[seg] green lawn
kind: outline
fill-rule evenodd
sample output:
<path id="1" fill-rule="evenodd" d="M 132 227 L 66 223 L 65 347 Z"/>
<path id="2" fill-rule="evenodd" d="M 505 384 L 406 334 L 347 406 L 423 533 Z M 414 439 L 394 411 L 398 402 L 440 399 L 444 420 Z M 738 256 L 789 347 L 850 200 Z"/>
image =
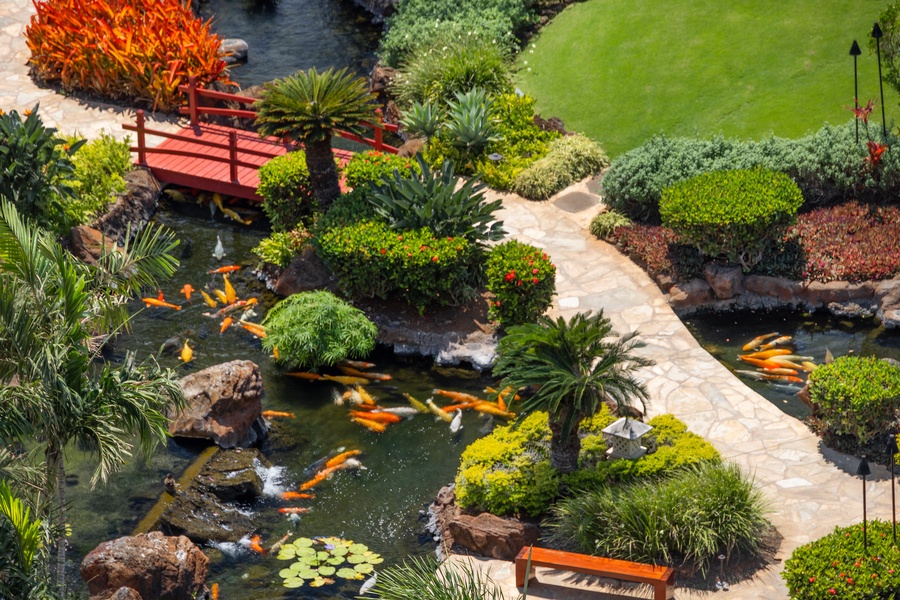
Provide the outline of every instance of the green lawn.
<path id="1" fill-rule="evenodd" d="M 843 123 L 853 117 L 844 107 L 853 105 L 853 61 L 848 52 L 854 37 L 864 50 L 859 59 L 859 101 L 878 98 L 877 60 L 866 46 L 873 23 L 887 4 L 887 0 L 687 0 L 589 0 L 567 7 L 518 57 L 517 86 L 537 99 L 537 108 L 544 117 L 559 115 L 569 130 L 580 131 L 599 141 L 614 156 L 637 146 L 659 131 L 672 135 L 706 135 L 718 133 L 744 138 L 761 138 L 772 134 L 795 138 L 826 123 Z M 897 93 L 885 86 L 887 123 L 900 116 Z M 880 125 L 880 107 L 875 111 Z"/>

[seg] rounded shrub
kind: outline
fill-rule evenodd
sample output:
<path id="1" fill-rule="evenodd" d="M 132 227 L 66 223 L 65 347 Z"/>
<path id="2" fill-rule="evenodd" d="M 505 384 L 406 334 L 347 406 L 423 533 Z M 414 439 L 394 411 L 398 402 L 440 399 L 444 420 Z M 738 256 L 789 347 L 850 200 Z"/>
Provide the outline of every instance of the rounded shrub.
<path id="1" fill-rule="evenodd" d="M 626 216 L 614 210 L 609 210 L 597 214 L 592 220 L 590 224 L 590 233 L 599 239 L 605 240 L 609 240 L 617 228 L 622 227 L 628 227 L 632 225 L 632 221 Z"/>
<path id="2" fill-rule="evenodd" d="M 609 164 L 608 157 L 597 143 L 583 135 L 575 134 L 554 139 L 550 144 L 548 154 L 523 170 L 512 180 L 511 190 L 527 199 L 540 200 L 548 198 L 568 186 L 584 178 L 599 172 Z"/>
<path id="3" fill-rule="evenodd" d="M 418 162 L 406 158 L 374 150 L 354 154 L 343 168 L 342 172 L 346 184 L 353 189 L 369 184 L 381 184 L 396 171 L 402 177 L 409 177 L 412 172 L 420 173 Z"/>
<path id="4" fill-rule="evenodd" d="M 288 232 L 274 232 L 263 240 L 251 251 L 266 263 L 275 265 L 284 268 L 288 266 L 296 255 L 300 253 L 311 238 L 311 234 L 301 227 Z"/>
<path id="5" fill-rule="evenodd" d="M 271 160 L 260 167 L 258 193 L 263 199 L 262 207 L 271 224 L 272 229 L 277 232 L 286 232 L 292 230 L 297 224 L 306 221 L 315 210 L 316 205 L 315 198 L 310 186 L 309 172 L 304 151 L 297 150 Z"/>
<path id="6" fill-rule="evenodd" d="M 858 524 L 846 527 L 838 527 L 830 534 L 797 548 L 786 562 L 782 575 L 792 599 L 806 599 L 835 598 L 851 600 L 891 599 L 900 597 L 900 547 L 892 542 L 892 523 L 875 519 L 868 521 L 867 536 L 868 549 L 864 548 L 862 525 Z"/>
<path id="7" fill-rule="evenodd" d="M 550 262 L 550 257 L 540 249 L 514 240 L 509 240 L 492 248 L 486 262 L 487 289 L 496 296 L 490 305 L 489 316 L 505 327 L 535 322 L 549 307 L 556 292 L 555 282 L 556 266 Z"/>
<path id="8" fill-rule="evenodd" d="M 672 229 L 684 243 L 694 246 L 703 254 L 713 257 L 723 256 L 749 270 L 760 260 L 765 250 L 782 238 L 787 229 L 795 220 L 803 199 L 798 186 L 785 174 L 761 169 L 749 170 L 719 171 L 702 174 L 666 189 L 660 201 L 660 213 L 663 225 Z"/>
<path id="9" fill-rule="evenodd" d="M 900 421 L 900 368 L 875 357 L 843 356 L 828 364 L 820 366 L 809 375 L 809 388 L 811 400 L 819 406 L 819 419 L 827 432 L 836 435 L 851 435 L 857 438 L 860 444 L 864 444 L 875 436 L 896 430 Z"/>
<path id="10" fill-rule="evenodd" d="M 327 211 L 316 220 L 313 231 L 315 238 L 334 228 L 347 226 L 364 221 L 380 221 L 373 204 L 369 200 L 373 190 L 368 186 L 362 186 L 342 195 L 329 206 Z"/>

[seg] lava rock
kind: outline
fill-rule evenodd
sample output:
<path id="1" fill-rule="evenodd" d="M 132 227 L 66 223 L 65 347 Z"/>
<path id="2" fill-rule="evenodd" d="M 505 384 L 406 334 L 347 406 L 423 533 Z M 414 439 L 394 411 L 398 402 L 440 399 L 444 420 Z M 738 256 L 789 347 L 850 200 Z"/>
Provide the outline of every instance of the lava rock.
<path id="1" fill-rule="evenodd" d="M 523 546 L 535 544 L 540 535 L 540 529 L 532 524 L 522 522 L 514 518 L 504 518 L 488 513 L 483 513 L 474 516 L 459 514 L 448 522 L 448 528 L 456 544 L 464 547 L 473 552 L 496 559 L 512 561 Z"/>
<path id="2" fill-rule="evenodd" d="M 743 293 L 743 272 L 739 265 L 716 263 L 712 262 L 704 265 L 704 277 L 715 295 L 717 299 L 729 299 L 739 294 Z"/>
<path id="3" fill-rule="evenodd" d="M 129 228 L 134 232 L 142 229 L 155 213 L 161 188 L 160 184 L 148 170 L 142 169 L 137 169 L 125 174 L 126 192 L 118 198 L 110 210 L 95 221 L 89 226 L 102 232 L 105 236 L 118 242 L 124 242 L 125 235 Z"/>
<path id="4" fill-rule="evenodd" d="M 179 491 L 160 516 L 156 526 L 165 534 L 183 536 L 198 544 L 206 544 L 210 542 L 236 542 L 256 530 L 256 524 L 246 515 L 240 512 L 234 507 L 222 503 L 214 496 L 205 492 L 201 486 L 191 485 L 188 489 Z"/>
<path id="5" fill-rule="evenodd" d="M 101 255 L 104 252 L 109 252 L 118 249 L 115 240 L 105 236 L 102 232 L 97 229 L 81 225 L 70 229 L 69 244 L 70 252 L 77 258 L 90 265 L 97 265 Z"/>
<path id="6" fill-rule="evenodd" d="M 332 291 L 337 291 L 336 283 L 330 270 L 318 256 L 311 245 L 306 245 L 301 253 L 295 257 L 288 267 L 282 271 L 275 282 L 274 289 L 275 293 L 285 297 L 298 293 L 322 289 Z"/>
<path id="7" fill-rule="evenodd" d="M 206 463 L 195 481 L 201 491 L 213 495 L 223 502 L 248 502 L 262 495 L 264 483 L 258 472 L 259 468 L 267 468 L 271 466 L 264 456 L 256 449 L 251 448 L 240 452 L 231 450 L 218 452 Z"/>

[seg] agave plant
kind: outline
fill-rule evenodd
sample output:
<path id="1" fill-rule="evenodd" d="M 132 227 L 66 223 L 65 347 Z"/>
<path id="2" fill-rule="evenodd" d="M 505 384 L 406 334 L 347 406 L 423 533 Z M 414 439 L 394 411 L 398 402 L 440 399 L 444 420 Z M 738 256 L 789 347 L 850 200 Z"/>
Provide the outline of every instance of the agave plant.
<path id="1" fill-rule="evenodd" d="M 415 103 L 405 115 L 401 121 L 406 131 L 412 135 L 423 136 L 430 139 L 438 130 L 444 117 L 444 112 L 438 104 L 439 103 L 428 100 L 423 103 Z"/>
<path id="2" fill-rule="evenodd" d="M 490 143 L 496 142 L 501 139 L 490 117 L 490 113 L 493 101 L 489 95 L 482 89 L 476 87 L 465 93 L 456 93 L 456 101 L 449 101 L 449 118 L 445 126 L 451 144 L 460 148 L 465 152 L 477 152 Z"/>
<path id="3" fill-rule="evenodd" d="M 486 187 L 476 178 L 470 179 L 457 189 L 460 179 L 454 176 L 454 167 L 452 161 L 445 161 L 440 171 L 433 172 L 421 156 L 416 156 L 421 172 L 403 176 L 395 172 L 392 179 L 384 185 L 375 187 L 369 199 L 378 214 L 389 222 L 395 229 L 415 229 L 428 228 L 438 237 L 464 237 L 475 242 L 500 240 L 504 234 L 501 221 L 496 220 L 494 213 L 501 205 L 500 199 L 486 203 L 482 190 Z"/>
<path id="4" fill-rule="evenodd" d="M 361 580 L 374 571 L 374 565 L 382 563 L 384 559 L 365 545 L 336 537 L 312 538 L 301 537 L 293 542 L 282 546 L 277 557 L 280 560 L 296 560 L 289 567 L 281 570 L 278 574 L 284 579 L 283 586 L 289 588 L 298 588 L 307 583 L 313 588 L 335 583 L 334 577 L 350 580 Z"/>

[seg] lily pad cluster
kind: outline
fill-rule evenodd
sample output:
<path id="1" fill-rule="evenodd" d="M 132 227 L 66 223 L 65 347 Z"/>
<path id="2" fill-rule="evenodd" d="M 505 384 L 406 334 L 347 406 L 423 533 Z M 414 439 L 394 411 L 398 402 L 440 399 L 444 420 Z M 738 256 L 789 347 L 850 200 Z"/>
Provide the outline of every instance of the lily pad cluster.
<path id="1" fill-rule="evenodd" d="M 366 545 L 335 537 L 326 537 L 308 538 L 303 537 L 282 546 L 277 557 L 280 560 L 296 560 L 289 567 L 281 570 L 278 574 L 284 579 L 283 586 L 289 588 L 298 588 L 307 583 L 313 588 L 335 583 L 334 577 L 350 580 L 361 580 L 374 571 L 374 565 L 382 563 L 383 559 L 380 555 L 369 550 Z"/>

